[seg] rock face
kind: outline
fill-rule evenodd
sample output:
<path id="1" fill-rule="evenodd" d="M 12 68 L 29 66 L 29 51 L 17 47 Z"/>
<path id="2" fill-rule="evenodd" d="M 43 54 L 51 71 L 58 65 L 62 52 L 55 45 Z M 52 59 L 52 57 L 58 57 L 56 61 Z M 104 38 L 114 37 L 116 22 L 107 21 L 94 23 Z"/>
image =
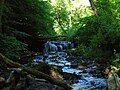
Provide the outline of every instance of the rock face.
<path id="1" fill-rule="evenodd" d="M 2 89 L 5 82 L 5 79 L 2 77 L 0 77 L 0 89 Z"/>

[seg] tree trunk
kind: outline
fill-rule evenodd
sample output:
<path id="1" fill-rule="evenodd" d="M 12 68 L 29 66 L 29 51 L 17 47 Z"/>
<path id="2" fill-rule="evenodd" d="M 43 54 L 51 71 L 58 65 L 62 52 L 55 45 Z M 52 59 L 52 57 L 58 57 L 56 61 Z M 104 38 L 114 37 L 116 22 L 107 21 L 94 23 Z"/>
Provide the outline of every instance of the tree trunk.
<path id="1" fill-rule="evenodd" d="M 95 16 L 98 16 L 97 8 L 96 7 L 93 1 L 94 0 L 89 0 L 91 6 L 93 11 L 94 11 Z"/>
<path id="2" fill-rule="evenodd" d="M 10 66 L 20 68 L 22 68 L 24 72 L 25 70 L 26 72 L 36 76 L 36 77 L 44 79 L 48 81 L 53 84 L 60 86 L 68 90 L 69 90 L 72 88 L 63 82 L 62 81 L 58 81 L 48 75 L 41 72 L 33 69 L 31 68 L 24 67 L 24 66 L 16 62 L 14 62 L 11 60 L 7 58 L 3 55 L 0 53 L 0 63 L 5 63 Z"/>
<path id="3" fill-rule="evenodd" d="M 2 21 L 3 9 L 4 1 L 6 0 L 0 0 L 0 33 L 2 33 Z"/>

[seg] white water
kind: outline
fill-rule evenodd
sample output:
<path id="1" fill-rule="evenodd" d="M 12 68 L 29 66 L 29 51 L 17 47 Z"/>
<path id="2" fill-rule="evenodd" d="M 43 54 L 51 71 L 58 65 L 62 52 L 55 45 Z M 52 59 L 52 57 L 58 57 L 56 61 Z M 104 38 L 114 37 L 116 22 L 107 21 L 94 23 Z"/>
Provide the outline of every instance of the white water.
<path id="1" fill-rule="evenodd" d="M 96 68 L 96 66 L 90 67 L 88 70 L 87 72 L 86 70 L 86 73 L 81 70 L 76 69 L 69 67 L 71 66 L 71 62 L 70 62 L 66 60 L 70 57 L 66 54 L 63 54 L 63 51 L 61 54 L 59 51 L 59 55 L 55 54 L 53 54 L 49 55 L 47 59 L 46 60 L 47 63 L 51 65 L 54 65 L 62 67 L 62 71 L 66 73 L 68 73 L 75 74 L 79 76 L 80 74 L 81 78 L 77 80 L 79 81 L 78 82 L 73 84 L 72 85 L 73 89 L 71 90 L 92 90 L 90 89 L 98 90 L 102 90 L 100 89 L 107 86 L 106 81 L 106 79 L 104 78 L 93 77 L 93 75 L 88 72 L 89 71 L 91 71 L 91 70 Z M 37 56 L 36 58 L 35 56 L 35 61 L 37 62 L 32 62 L 32 64 L 38 64 L 39 62 L 43 62 L 43 56 Z"/>

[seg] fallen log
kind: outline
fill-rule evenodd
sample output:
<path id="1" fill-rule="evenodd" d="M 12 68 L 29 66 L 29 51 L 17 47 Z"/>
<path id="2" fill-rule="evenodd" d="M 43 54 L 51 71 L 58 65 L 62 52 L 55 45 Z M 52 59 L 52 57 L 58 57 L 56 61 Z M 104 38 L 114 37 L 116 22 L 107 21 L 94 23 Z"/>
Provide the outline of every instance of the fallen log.
<path id="1" fill-rule="evenodd" d="M 2 54 L 0 52 L 0 62 L 6 63 L 9 67 L 10 66 L 18 68 L 22 68 L 22 70 L 37 77 L 37 78 L 44 79 L 48 81 L 53 84 L 57 85 L 64 88 L 65 89 L 69 90 L 72 88 L 70 86 L 65 83 L 61 81 L 58 81 L 48 75 L 41 72 L 33 69 L 31 68 L 26 67 L 21 64 L 20 64 L 9 59 Z"/>

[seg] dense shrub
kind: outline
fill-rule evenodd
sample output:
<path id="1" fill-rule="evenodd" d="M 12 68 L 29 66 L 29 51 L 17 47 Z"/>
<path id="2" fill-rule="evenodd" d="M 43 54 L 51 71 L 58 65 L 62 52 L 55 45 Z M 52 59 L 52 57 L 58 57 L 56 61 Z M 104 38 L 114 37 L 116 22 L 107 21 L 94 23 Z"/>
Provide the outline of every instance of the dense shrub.
<path id="1" fill-rule="evenodd" d="M 0 47 L 0 53 L 1 53 L 5 55 L 9 58 L 13 60 L 16 60 L 20 58 L 20 51 L 26 50 L 25 46 L 27 46 L 25 44 L 19 41 L 14 37 L 13 36 L 1 35 L 0 33 L 0 44 L 1 42 Z"/>

